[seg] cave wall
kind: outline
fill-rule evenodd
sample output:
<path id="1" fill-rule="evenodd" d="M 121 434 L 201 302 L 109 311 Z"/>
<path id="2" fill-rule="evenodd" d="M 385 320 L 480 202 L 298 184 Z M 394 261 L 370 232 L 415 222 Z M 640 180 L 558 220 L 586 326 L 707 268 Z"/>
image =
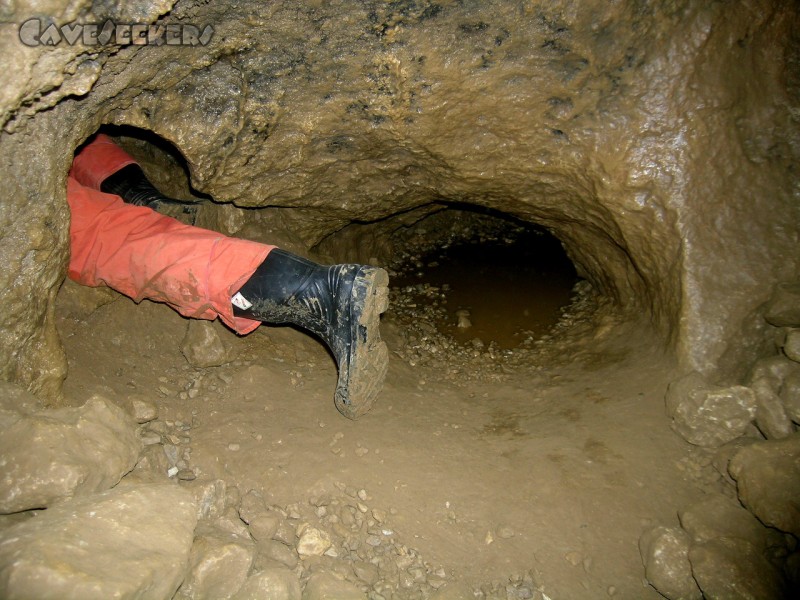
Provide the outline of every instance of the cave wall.
<path id="1" fill-rule="evenodd" d="M 0 187 L 0 257 L 3 261 L 0 377 L 21 382 L 45 396 L 57 395 L 65 364 L 52 319 L 54 295 L 64 275 L 69 243 L 64 183 L 74 149 L 103 124 L 131 125 L 152 131 L 172 143 L 186 158 L 194 188 L 242 207 L 288 206 L 283 223 L 308 248 L 349 222 L 376 220 L 438 200 L 484 205 L 545 226 L 559 238 L 582 274 L 627 314 L 647 315 L 684 366 L 720 378 L 735 378 L 766 343 L 756 316 L 774 283 L 798 277 L 800 113 L 798 74 L 800 16 L 795 2 L 585 1 L 577 2 L 440 0 L 265 2 L 249 0 L 209 3 L 178 0 L 117 2 L 49 0 L 26 6 L 4 3 L 0 37 L 9 82 L 0 93 L 0 156 L 5 168 Z M 24 46 L 17 37 L 17 25 L 36 15 L 66 21 L 212 24 L 216 32 L 208 46 Z"/>

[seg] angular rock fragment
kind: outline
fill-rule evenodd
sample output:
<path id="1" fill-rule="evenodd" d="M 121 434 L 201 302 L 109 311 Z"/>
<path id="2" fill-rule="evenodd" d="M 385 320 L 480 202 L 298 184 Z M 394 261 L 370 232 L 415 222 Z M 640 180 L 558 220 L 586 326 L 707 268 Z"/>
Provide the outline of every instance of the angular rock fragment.
<path id="1" fill-rule="evenodd" d="M 464 583 L 456 582 L 452 582 L 437 590 L 430 598 L 430 600 L 460 600 L 474 598 L 474 593 L 471 587 Z M 517 597 L 521 598 L 525 596 L 518 595 Z M 534 597 L 532 595 L 527 597 Z"/>
<path id="2" fill-rule="evenodd" d="M 774 392 L 778 393 L 783 385 L 784 381 L 793 374 L 800 372 L 800 365 L 782 355 L 775 355 L 759 359 L 751 368 L 747 380 L 747 385 L 751 385 L 755 381 L 763 379 L 767 381 Z"/>
<path id="3" fill-rule="evenodd" d="M 239 538 L 205 526 L 198 534 L 191 549 L 188 572 L 180 591 L 181 595 L 196 600 L 214 600 L 230 598 L 242 588 L 246 580 L 255 555 L 254 545 Z"/>
<path id="4" fill-rule="evenodd" d="M 182 485 L 195 497 L 198 508 L 198 519 L 205 519 L 218 517 L 224 513 L 226 504 L 228 488 L 224 480 L 197 479 Z"/>
<path id="5" fill-rule="evenodd" d="M 256 517 L 267 512 L 266 504 L 262 496 L 254 490 L 249 490 L 242 498 L 238 510 L 240 516 L 243 521 L 248 524 Z"/>
<path id="6" fill-rule="evenodd" d="M 240 517 L 238 511 L 231 506 L 225 509 L 224 513 L 214 520 L 214 526 L 221 530 L 246 540 L 250 540 L 250 534 L 247 526 Z"/>
<path id="7" fill-rule="evenodd" d="M 740 503 L 722 494 L 711 494 L 702 500 L 678 512 L 682 528 L 691 536 L 693 542 L 704 542 L 723 537 L 740 539 L 749 542 L 755 549 L 762 551 L 769 547 L 782 543 L 782 536 L 773 530 L 767 528 L 751 513 L 742 507 Z"/>
<path id="8" fill-rule="evenodd" d="M 735 599 L 777 599 L 785 597 L 785 584 L 781 573 L 758 551 L 749 543 L 743 540 L 731 538 L 720 538 L 710 541 L 692 544 L 689 555 L 693 575 L 706 598 Z"/>
<path id="9" fill-rule="evenodd" d="M 766 525 L 800 537 L 800 434 L 796 433 L 785 439 L 755 443 L 739 451 L 730 462 L 728 470 L 737 483 L 739 499 L 760 521 Z"/>
<path id="10" fill-rule="evenodd" d="M 771 324 L 778 327 L 800 327 L 800 283 L 785 283 L 777 286 L 772 296 L 767 305 L 765 315 L 765 319 Z"/>
<path id="11" fill-rule="evenodd" d="M 661 594 L 671 600 L 699 600 L 703 597 L 693 577 L 688 557 L 691 540 L 688 534 L 680 528 L 669 528 L 660 526 L 643 533 L 639 540 L 639 548 L 645 568 L 645 575 L 650 584 Z"/>
<path id="12" fill-rule="evenodd" d="M 146 398 L 138 396 L 132 396 L 121 399 L 120 404 L 132 417 L 137 423 L 142 424 L 155 420 L 158 416 L 158 410 L 155 404 Z"/>
<path id="13" fill-rule="evenodd" d="M 255 540 L 260 541 L 271 540 L 277 531 L 280 520 L 280 516 L 273 513 L 265 513 L 251 518 L 249 525 L 249 529 L 250 533 Z"/>
<path id="14" fill-rule="evenodd" d="M 790 359 L 795 362 L 800 362 L 800 329 L 796 328 L 789 331 L 786 337 L 783 347 L 784 354 Z"/>
<path id="15" fill-rule="evenodd" d="M 751 383 L 751 388 L 754 392 L 756 397 L 756 412 L 755 423 L 758 428 L 767 439 L 781 439 L 789 436 L 794 432 L 794 428 L 783 404 L 780 398 L 765 378 L 760 378 Z"/>
<path id="16" fill-rule="evenodd" d="M 188 362 L 194 367 L 203 368 L 223 365 L 231 360 L 229 351 L 221 339 L 212 322 L 203 320 L 191 320 L 188 325 L 186 334 L 181 344 L 181 351 Z"/>
<path id="17" fill-rule="evenodd" d="M 301 558 L 316 556 L 321 556 L 333 544 L 330 535 L 326 532 L 316 528 L 306 526 L 302 531 L 296 549 Z"/>
<path id="18" fill-rule="evenodd" d="M 294 549 L 276 540 L 258 541 L 257 547 L 259 555 L 277 562 L 291 569 L 295 568 L 299 561 L 298 556 Z"/>
<path id="19" fill-rule="evenodd" d="M 233 600 L 301 600 L 300 582 L 295 574 L 287 568 L 275 567 L 265 569 L 250 576 L 239 591 L 233 596 Z"/>
<path id="20" fill-rule="evenodd" d="M 756 414 L 756 398 L 752 389 L 742 386 L 733 386 L 725 388 L 711 386 L 703 381 L 697 374 L 691 374 L 674 382 L 669 387 L 666 398 L 667 410 L 673 420 L 671 425 L 674 430 L 690 443 L 706 447 L 718 447 L 744 434 L 748 429 Z"/>
<path id="21" fill-rule="evenodd" d="M 691 372 L 670 382 L 665 397 L 666 412 L 668 416 L 674 417 L 680 405 L 693 393 L 711 388 L 704 377 L 699 372 Z"/>
<path id="22" fill-rule="evenodd" d="M 747 437 L 741 437 L 724 445 L 717 449 L 712 459 L 712 463 L 715 469 L 730 485 L 735 486 L 736 484 L 735 480 L 730 476 L 729 469 L 730 460 L 743 448 L 759 441 L 761 438 Z"/>
<path id="23" fill-rule="evenodd" d="M 366 600 L 367 596 L 363 593 L 351 583 L 338 578 L 330 572 L 318 572 L 310 578 L 303 592 L 302 600 Z"/>
<path id="24" fill-rule="evenodd" d="M 118 483 L 123 475 L 135 467 L 142 445 L 136 434 L 136 424 L 127 413 L 105 398 L 95 396 L 79 408 L 67 408 L 41 411 L 18 420 L 5 430 L 0 438 L 0 481 L 5 482 L 0 489 L 0 514 L 50 506 L 56 501 L 76 495 L 83 495 L 108 489 Z"/>
<path id="25" fill-rule="evenodd" d="M 34 413 L 43 409 L 43 403 L 32 394 L 20 386 L 16 384 L 4 381 L 0 381 L 0 431 L 4 431 L 14 423 L 21 419 L 24 415 L 28 415 Z"/>
<path id="26" fill-rule="evenodd" d="M 190 495 L 176 485 L 168 484 L 133 485 L 124 483 L 111 490 L 65 501 L 24 522 L 3 531 L 0 543 L 0 597 L 7 599 L 105 600 L 109 598 L 140 598 L 171 599 L 183 579 L 196 523 L 196 507 Z"/>
<path id="27" fill-rule="evenodd" d="M 122 296 L 110 288 L 104 286 L 92 287 L 81 285 L 67 278 L 62 285 L 58 293 L 57 311 L 58 315 L 78 320 L 84 320 L 101 307 L 112 302 Z"/>
<path id="28" fill-rule="evenodd" d="M 788 416 L 795 424 L 800 425 L 800 372 L 790 374 L 785 380 L 780 393 L 780 397 Z"/>

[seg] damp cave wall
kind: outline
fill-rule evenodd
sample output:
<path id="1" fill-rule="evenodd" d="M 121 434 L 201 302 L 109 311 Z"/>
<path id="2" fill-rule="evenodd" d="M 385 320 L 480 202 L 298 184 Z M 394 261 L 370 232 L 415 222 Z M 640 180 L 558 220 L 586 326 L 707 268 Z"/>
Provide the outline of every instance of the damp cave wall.
<path id="1" fill-rule="evenodd" d="M 53 318 L 55 298 L 68 261 L 68 217 L 64 185 L 74 149 L 103 124 L 127 125 L 151 131 L 173 144 L 187 161 L 193 187 L 222 202 L 244 207 L 283 207 L 280 226 L 306 249 L 352 221 L 370 222 L 440 200 L 490 207 L 546 227 L 561 240 L 579 271 L 624 314 L 650 319 L 685 370 L 696 369 L 712 377 L 735 379 L 769 341 L 758 314 L 775 283 L 798 278 L 800 113 L 800 19 L 796 2 L 604 1 L 335 0 L 202 2 L 163 0 L 128 2 L 42 0 L 34 4 L 4 3 L 0 9 L 0 53 L 4 58 L 4 85 L 0 87 L 0 221 L 0 320 L 0 378 L 20 382 L 43 396 L 57 398 L 66 367 Z M 211 24 L 216 31 L 208 46 L 25 46 L 18 40 L 18 25 L 34 15 L 58 22 Z M 218 227 L 242 235 L 247 218 L 233 209 Z"/>

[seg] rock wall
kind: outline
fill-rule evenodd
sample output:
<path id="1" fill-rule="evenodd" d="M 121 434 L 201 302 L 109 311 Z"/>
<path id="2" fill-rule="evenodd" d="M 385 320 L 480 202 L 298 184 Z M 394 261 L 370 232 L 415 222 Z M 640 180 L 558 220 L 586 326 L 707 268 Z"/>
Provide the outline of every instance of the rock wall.
<path id="1" fill-rule="evenodd" d="M 56 394 L 65 366 L 52 321 L 53 295 L 63 277 L 68 248 L 65 178 L 74 149 L 103 124 L 130 125 L 150 130 L 174 144 L 186 158 L 194 188 L 243 207 L 285 206 L 284 222 L 307 248 L 351 221 L 373 221 L 440 200 L 488 206 L 547 227 L 560 239 L 581 273 L 625 313 L 648 316 L 686 368 L 719 378 L 736 378 L 766 344 L 758 309 L 777 282 L 798 277 L 800 114 L 799 41 L 800 15 L 794 3 L 763 0 L 748 4 L 668 2 L 413 1 L 260 2 L 251 0 L 211 3 L 167 0 L 117 3 L 38 2 L 36 15 L 102 24 L 107 18 L 120 22 L 212 24 L 215 33 L 208 46 L 75 46 L 27 47 L 18 40 L 17 28 L 34 10 L 6 4 L 0 37 L 10 84 L 0 94 L 0 156 L 7 172 L 0 185 L 3 322 L 0 326 L 0 375 L 49 396 Z"/>

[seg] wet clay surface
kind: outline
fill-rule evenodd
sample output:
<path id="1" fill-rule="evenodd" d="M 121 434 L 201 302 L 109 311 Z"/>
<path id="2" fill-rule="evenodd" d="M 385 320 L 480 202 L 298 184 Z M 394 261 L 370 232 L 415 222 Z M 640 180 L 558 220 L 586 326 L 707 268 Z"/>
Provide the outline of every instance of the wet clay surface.
<path id="1" fill-rule="evenodd" d="M 71 365 L 65 389 L 69 401 L 78 404 L 95 391 L 113 398 L 140 395 L 158 404 L 159 420 L 183 430 L 174 443 L 197 478 L 220 478 L 242 491 L 259 490 L 271 504 L 305 506 L 323 490 L 364 489 L 370 508 L 385 512 L 394 540 L 416 550 L 439 580 L 465 583 L 488 598 L 506 597 L 504 589 L 528 573 L 539 598 L 659 598 L 656 592 L 642 583 L 643 569 L 636 543 L 642 531 L 653 523 L 677 524 L 676 507 L 690 502 L 718 483 L 707 457 L 671 433 L 663 405 L 663 393 L 673 365 L 654 351 L 642 332 L 595 333 L 561 347 L 557 339 L 549 343 L 555 353 L 536 364 L 529 355 L 524 365 L 482 349 L 466 376 L 443 377 L 440 363 L 424 360 L 412 366 L 401 350 L 408 345 L 401 318 L 389 308 L 382 331 L 392 358 L 384 391 L 372 411 L 354 423 L 340 416 L 333 403 L 336 374 L 333 360 L 319 341 L 289 327 L 263 327 L 244 339 L 219 330 L 236 358 L 219 368 L 191 368 L 178 349 L 188 323 L 166 307 L 145 301 L 139 306 L 122 297 L 86 315 L 60 313 L 59 328 Z M 427 593 L 399 588 L 393 598 L 427 598 Z"/>

